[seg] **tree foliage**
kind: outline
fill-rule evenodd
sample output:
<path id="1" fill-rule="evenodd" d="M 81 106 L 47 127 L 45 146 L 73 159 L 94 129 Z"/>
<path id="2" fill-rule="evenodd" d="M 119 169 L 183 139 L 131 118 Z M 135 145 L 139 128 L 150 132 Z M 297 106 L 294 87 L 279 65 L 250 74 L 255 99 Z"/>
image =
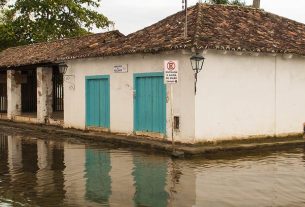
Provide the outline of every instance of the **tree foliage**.
<path id="1" fill-rule="evenodd" d="M 7 10 L 2 10 L 2 12 L 0 14 L 0 51 L 9 47 L 11 47 L 15 46 L 30 43 L 23 39 L 20 39 L 20 36 L 17 32 L 16 34 L 16 29 L 14 28 L 13 21 L 13 17 L 9 11 Z"/>
<path id="2" fill-rule="evenodd" d="M 47 41 L 86 34 L 94 28 L 107 28 L 112 23 L 104 15 L 97 12 L 96 8 L 100 7 L 101 0 L 16 0 L 12 5 L 6 5 L 7 7 L 3 13 L 0 22 L 0 40 L 7 39 L 7 45 L 10 45 L 10 41 L 13 41 L 17 45 L 36 42 Z M 5 3 L 4 0 L 0 0 L 0 4 Z"/>
<path id="3" fill-rule="evenodd" d="M 223 4 L 238 5 L 243 6 L 247 5 L 245 3 L 245 1 L 239 0 L 210 0 L 208 1 L 212 4 Z"/>
<path id="4" fill-rule="evenodd" d="M 5 0 L 0 0 L 0 8 L 1 8 L 5 5 L 7 1 Z"/>

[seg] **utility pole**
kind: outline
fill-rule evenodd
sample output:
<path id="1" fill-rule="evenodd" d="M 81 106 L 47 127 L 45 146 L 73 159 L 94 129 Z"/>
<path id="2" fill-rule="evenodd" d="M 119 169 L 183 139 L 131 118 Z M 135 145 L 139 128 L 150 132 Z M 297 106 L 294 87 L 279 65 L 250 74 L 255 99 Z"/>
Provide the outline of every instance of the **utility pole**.
<path id="1" fill-rule="evenodd" d="M 187 0 L 182 0 L 183 5 L 182 8 L 184 9 L 185 13 L 185 26 L 184 33 L 184 37 L 187 38 L 188 26 L 187 22 L 188 20 L 187 13 L 187 9 L 188 3 L 187 5 Z"/>
<path id="2" fill-rule="evenodd" d="M 260 0 L 253 0 L 253 7 L 256 8 L 260 8 Z"/>

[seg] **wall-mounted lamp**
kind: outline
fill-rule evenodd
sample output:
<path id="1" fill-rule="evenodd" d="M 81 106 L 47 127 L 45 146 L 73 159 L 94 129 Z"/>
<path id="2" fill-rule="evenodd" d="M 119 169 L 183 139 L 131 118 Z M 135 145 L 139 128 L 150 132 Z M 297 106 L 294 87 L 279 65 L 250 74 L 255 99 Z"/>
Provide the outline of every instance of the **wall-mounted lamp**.
<path id="1" fill-rule="evenodd" d="M 193 55 L 190 59 L 193 71 L 194 71 L 195 75 L 195 95 L 197 91 L 197 79 L 198 73 L 202 70 L 204 61 L 205 59 L 201 54 L 197 53 L 195 54 L 197 55 Z"/>
<path id="2" fill-rule="evenodd" d="M 66 64 L 63 62 L 58 64 L 59 68 L 59 72 L 64 75 L 67 71 L 68 67 L 67 64 Z"/>

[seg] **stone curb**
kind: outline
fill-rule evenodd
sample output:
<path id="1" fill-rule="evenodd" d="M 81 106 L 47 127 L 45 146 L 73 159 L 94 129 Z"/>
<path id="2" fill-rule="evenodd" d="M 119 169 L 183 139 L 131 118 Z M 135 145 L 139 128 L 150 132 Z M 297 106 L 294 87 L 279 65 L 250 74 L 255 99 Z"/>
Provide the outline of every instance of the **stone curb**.
<path id="1" fill-rule="evenodd" d="M 19 134 L 21 133 L 26 136 L 32 136 L 55 139 L 50 137 L 55 135 L 58 138 L 78 138 L 82 140 L 92 141 L 99 144 L 104 143 L 113 144 L 138 150 L 145 151 L 149 150 L 167 154 L 176 157 L 187 157 L 202 156 L 220 153 L 233 153 L 254 151 L 263 150 L 268 150 L 272 151 L 286 148 L 299 147 L 305 147 L 305 141 L 302 137 L 294 139 L 283 138 L 279 141 L 274 142 L 244 143 L 237 143 L 232 141 L 232 144 L 228 144 L 224 145 L 218 144 L 212 146 L 183 144 L 179 143 L 175 144 L 175 149 L 174 153 L 171 142 L 136 136 L 128 136 L 106 133 L 88 132 L 72 129 L 65 129 L 60 127 L 54 126 L 32 124 L 8 121 L 9 120 L 0 120 L 0 127 L 1 131 L 8 134 L 12 133 Z"/>

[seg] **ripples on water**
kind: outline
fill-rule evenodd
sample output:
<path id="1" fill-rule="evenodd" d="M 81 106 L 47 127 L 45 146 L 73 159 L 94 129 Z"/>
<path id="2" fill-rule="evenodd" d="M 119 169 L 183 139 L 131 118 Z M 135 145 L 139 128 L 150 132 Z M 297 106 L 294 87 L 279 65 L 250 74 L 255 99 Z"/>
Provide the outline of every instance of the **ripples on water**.
<path id="1" fill-rule="evenodd" d="M 124 206 L 159 207 L 174 206 L 181 207 L 190 206 L 194 207 L 205 206 L 295 206 L 305 206 L 305 157 L 303 149 L 296 149 L 288 152 L 266 153 L 249 156 L 231 156 L 208 159 L 199 158 L 188 160 L 172 160 L 167 157 L 118 149 L 63 142 L 47 141 L 39 139 L 27 139 L 16 136 L 0 136 L 0 207 L 15 206 Z"/>

